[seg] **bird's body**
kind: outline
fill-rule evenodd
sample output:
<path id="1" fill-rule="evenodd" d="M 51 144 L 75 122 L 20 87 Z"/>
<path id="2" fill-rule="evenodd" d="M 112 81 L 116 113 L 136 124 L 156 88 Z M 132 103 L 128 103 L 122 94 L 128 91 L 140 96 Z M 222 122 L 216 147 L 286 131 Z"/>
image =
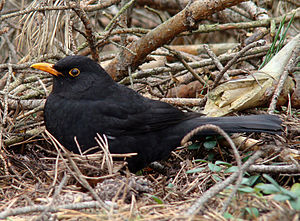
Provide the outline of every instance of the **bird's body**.
<path id="1" fill-rule="evenodd" d="M 270 115 L 256 115 L 240 117 L 231 117 L 209 118 L 203 117 L 196 113 L 186 113 L 166 103 L 149 99 L 126 87 L 115 83 L 109 75 L 96 63 L 87 57 L 79 56 L 70 56 L 61 60 L 50 69 L 55 71 L 54 76 L 53 89 L 46 102 L 44 113 L 46 128 L 55 137 L 69 150 L 78 153 L 78 148 L 74 140 L 75 135 L 82 152 L 96 145 L 96 134 L 105 134 L 108 139 L 110 153 L 137 153 L 138 155 L 127 160 L 131 171 L 139 170 L 151 162 L 165 158 L 174 149 L 180 145 L 180 141 L 186 133 L 199 126 L 210 123 L 219 126 L 227 132 L 231 133 L 238 132 L 261 132 L 276 133 L 281 131 L 281 122 L 278 117 Z M 200 135 L 212 134 L 212 131 L 204 131 Z M 34 67 L 51 73 L 51 71 L 36 67 Z"/>

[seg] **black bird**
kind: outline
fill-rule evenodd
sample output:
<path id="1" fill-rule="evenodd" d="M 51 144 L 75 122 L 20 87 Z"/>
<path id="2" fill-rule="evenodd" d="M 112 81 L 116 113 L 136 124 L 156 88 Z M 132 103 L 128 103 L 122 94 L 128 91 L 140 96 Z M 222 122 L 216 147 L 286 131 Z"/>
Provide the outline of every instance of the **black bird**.
<path id="1" fill-rule="evenodd" d="M 228 133 L 247 132 L 257 132 L 278 133 L 282 130 L 281 121 L 276 115 L 257 115 L 237 117 L 218 117 L 212 118 L 200 116 L 200 114 L 191 112 L 184 112 L 164 102 L 149 99 L 142 96 L 133 90 L 118 84 L 110 77 L 102 67 L 88 57 L 80 56 L 67 56 L 55 64 L 43 63 L 34 64 L 30 67 L 42 70 L 54 75 L 52 92 L 47 99 L 44 110 L 44 117 L 47 130 L 63 145 L 72 152 L 78 153 L 78 148 L 74 140 L 75 135 L 81 147 L 82 152 L 97 145 L 95 139 L 96 133 L 107 135 L 110 153 L 137 153 L 137 156 L 128 159 L 128 166 L 131 171 L 137 171 L 153 161 L 160 160 L 168 156 L 171 151 L 180 145 L 181 138 L 196 127 L 206 124 L 213 124 L 219 126 Z M 203 131 L 200 135 L 206 135 L 213 134 L 213 131 Z"/>

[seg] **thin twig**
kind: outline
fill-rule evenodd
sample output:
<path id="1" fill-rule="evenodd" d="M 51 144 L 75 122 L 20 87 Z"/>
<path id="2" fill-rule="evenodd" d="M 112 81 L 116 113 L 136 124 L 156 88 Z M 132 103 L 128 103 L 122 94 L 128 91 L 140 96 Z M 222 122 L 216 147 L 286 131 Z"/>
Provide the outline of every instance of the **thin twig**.
<path id="1" fill-rule="evenodd" d="M 71 170 L 64 160 L 65 166 L 66 166 L 77 181 L 88 190 L 89 190 L 92 195 L 106 212 L 109 210 L 108 206 L 105 204 L 95 192 L 83 176 L 77 165 L 75 163 L 66 149 L 46 130 L 45 131 L 45 132 L 49 137 L 52 141 L 58 152 L 61 158 L 64 159 L 62 155 L 60 149 L 59 151 L 58 145 L 65 153 L 67 158 L 74 170 L 74 171 Z"/>
<path id="2" fill-rule="evenodd" d="M 96 40 L 94 31 L 93 31 L 91 22 L 88 16 L 84 10 L 80 6 L 80 2 L 76 3 L 78 4 L 73 4 L 73 6 L 72 8 L 79 17 L 83 23 L 85 27 L 86 35 L 87 40 L 90 48 L 93 59 L 97 62 L 99 61 L 99 56 L 98 49 L 96 46 Z"/>
<path id="3" fill-rule="evenodd" d="M 180 52 L 170 48 L 170 47 L 165 46 L 165 48 L 167 48 L 171 53 L 175 55 L 175 58 L 176 56 L 178 60 L 179 58 L 179 60 L 184 66 L 194 77 L 196 79 L 205 86 L 206 84 L 207 86 L 207 82 L 201 78 L 202 77 L 195 73 L 195 72 L 190 66 L 184 59 L 181 53 Z"/>
<path id="4" fill-rule="evenodd" d="M 234 63 L 236 63 L 239 58 L 246 52 L 252 48 L 260 46 L 264 46 L 266 42 L 263 40 L 259 40 L 261 41 L 254 42 L 250 44 L 245 47 L 239 52 L 238 52 L 234 58 L 230 60 L 219 74 L 216 78 L 211 88 L 212 89 L 213 89 L 218 85 L 224 74 Z"/>
<path id="5" fill-rule="evenodd" d="M 192 218 L 191 216 L 193 216 L 197 214 L 197 213 L 207 201 L 213 197 L 229 185 L 236 180 L 240 173 L 244 173 L 250 165 L 252 165 L 256 160 L 262 156 L 265 150 L 257 150 L 242 166 L 241 171 L 238 171 L 234 173 L 223 181 L 219 183 L 216 184 L 207 191 L 190 207 L 185 213 L 186 216 Z"/>
<path id="6" fill-rule="evenodd" d="M 273 115 L 276 108 L 277 101 L 283 88 L 287 78 L 293 67 L 294 65 L 295 67 L 295 62 L 300 52 L 300 44 L 298 44 L 297 48 L 294 49 L 292 53 L 292 55 L 289 61 L 289 62 L 285 68 L 285 69 L 279 80 L 278 84 L 273 95 L 271 102 L 268 109 L 268 113 Z"/>
<path id="7" fill-rule="evenodd" d="M 215 125 L 209 124 L 207 124 L 196 128 L 191 131 L 182 139 L 181 144 L 182 145 L 183 145 L 189 141 L 190 139 L 198 134 L 202 131 L 209 130 L 213 130 L 225 138 L 226 140 L 230 145 L 233 151 L 235 158 L 237 162 L 238 170 L 238 178 L 236 184 L 233 189 L 230 195 L 224 205 L 221 212 L 224 213 L 227 209 L 233 197 L 236 193 L 239 187 L 242 180 L 243 175 L 241 167 L 242 167 L 241 157 L 240 156 L 236 147 L 234 143 L 228 134 L 223 130 L 219 127 Z"/>
<path id="8" fill-rule="evenodd" d="M 10 216 L 14 216 L 18 215 L 31 213 L 36 212 L 41 212 L 48 208 L 48 205 L 40 206 L 42 205 L 37 205 L 33 206 L 21 207 L 13 209 L 8 209 L 3 212 L 0 213 L 0 219 L 4 219 Z M 72 203 L 59 206 L 51 207 L 48 212 L 50 212 L 54 213 L 64 209 L 72 210 L 76 210 L 94 208 L 102 208 L 102 205 L 97 201 L 90 201 L 88 202 Z"/>
<path id="9" fill-rule="evenodd" d="M 215 54 L 212 50 L 210 50 L 209 46 L 206 44 L 203 45 L 204 48 L 207 52 L 210 57 L 215 64 L 217 68 L 221 71 L 222 71 L 224 67 L 223 66 Z M 230 77 L 229 76 L 225 71 L 224 75 L 224 79 L 226 80 L 230 80 Z"/>
<path id="10" fill-rule="evenodd" d="M 267 173 L 284 174 L 289 174 L 300 173 L 299 167 L 296 165 L 293 164 L 289 165 L 252 165 L 246 170 L 250 172 Z"/>
<path id="11" fill-rule="evenodd" d="M 37 220 L 41 220 L 46 213 L 48 213 L 51 209 L 52 208 L 55 201 L 59 195 L 62 189 L 68 180 L 68 176 L 65 174 L 63 178 L 58 186 L 55 191 L 54 196 L 53 194 L 52 198 L 50 202 L 43 212 L 36 218 L 34 219 Z"/>

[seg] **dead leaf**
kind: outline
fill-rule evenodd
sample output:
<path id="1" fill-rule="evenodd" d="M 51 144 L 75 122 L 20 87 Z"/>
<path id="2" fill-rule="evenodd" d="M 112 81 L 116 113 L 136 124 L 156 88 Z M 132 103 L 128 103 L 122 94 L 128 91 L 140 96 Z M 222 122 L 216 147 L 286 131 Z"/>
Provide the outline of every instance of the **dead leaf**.
<path id="1" fill-rule="evenodd" d="M 210 92 L 208 96 L 208 100 L 205 107 L 204 112 L 207 116 L 223 116 L 229 113 L 250 108 L 261 106 L 268 103 L 273 94 L 279 79 L 285 68 L 292 54 L 292 52 L 295 47 L 299 47 L 300 43 L 300 34 L 293 39 L 273 57 L 271 61 L 262 69 L 251 75 L 250 75 L 243 79 L 232 80 L 220 85 Z M 283 88 L 280 100 L 285 100 L 284 97 L 294 89 L 295 85 L 292 78 L 288 77 Z"/>

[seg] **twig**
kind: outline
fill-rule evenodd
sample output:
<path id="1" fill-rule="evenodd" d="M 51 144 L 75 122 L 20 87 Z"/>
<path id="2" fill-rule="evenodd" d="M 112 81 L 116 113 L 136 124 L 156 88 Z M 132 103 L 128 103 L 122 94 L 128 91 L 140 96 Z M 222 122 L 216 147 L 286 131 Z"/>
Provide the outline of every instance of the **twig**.
<path id="1" fill-rule="evenodd" d="M 252 165 L 246 170 L 249 172 L 269 173 L 283 174 L 284 173 L 291 174 L 296 173 L 300 173 L 299 167 L 297 165 L 293 164 L 289 165 Z"/>
<path id="2" fill-rule="evenodd" d="M 7 157 L 5 151 L 3 143 L 3 138 L 4 126 L 6 123 L 7 116 L 8 112 L 8 99 L 10 80 L 13 74 L 12 69 L 9 61 L 8 68 L 8 76 L 6 80 L 6 84 L 4 88 L 4 90 L 3 107 L 4 107 L 2 119 L 0 119 L 0 127 L 1 125 L 0 132 L 0 155 L 1 161 L 2 161 L 4 166 L 4 170 L 5 174 L 9 174 L 8 170 L 8 166 L 6 161 Z M 0 113 L 0 118 L 1 116 L 1 114 L 2 110 Z M 11 62 L 11 59 L 10 60 Z"/>
<path id="3" fill-rule="evenodd" d="M 99 56 L 98 49 L 96 46 L 96 42 L 95 35 L 93 31 L 91 23 L 89 18 L 85 11 L 80 7 L 80 3 L 78 2 L 77 4 L 75 3 L 72 8 L 79 17 L 83 23 L 85 27 L 86 34 L 86 38 L 88 42 L 91 52 L 93 58 L 97 63 L 99 60 Z"/>
<path id="4" fill-rule="evenodd" d="M 242 165 L 241 170 L 240 172 L 240 170 L 234 173 L 227 178 L 223 181 L 219 183 L 216 184 L 203 194 L 185 213 L 185 216 L 188 217 L 193 218 L 190 216 L 193 216 L 197 214 L 197 213 L 207 201 L 213 197 L 230 184 L 238 177 L 240 173 L 244 173 L 250 165 L 254 163 L 258 158 L 262 156 L 265 150 L 264 151 L 260 150 L 258 150 Z"/>
<path id="5" fill-rule="evenodd" d="M 50 202 L 42 213 L 43 214 L 41 214 L 36 218 L 34 219 L 37 220 L 41 220 L 46 213 L 50 211 L 53 205 L 53 204 L 59 195 L 63 187 L 66 183 L 68 181 L 68 177 L 66 173 L 58 186 L 55 191 Z"/>
<path id="6" fill-rule="evenodd" d="M 198 30 L 191 32 L 194 33 L 207 33 L 215 31 L 222 31 L 234 29 L 246 29 L 258 27 L 266 27 L 270 26 L 273 22 L 275 24 L 279 24 L 283 19 L 285 15 L 286 17 L 286 23 L 289 22 L 293 15 L 294 14 L 296 13 L 295 18 L 299 18 L 300 14 L 300 8 L 293 10 L 284 15 L 278 17 L 256 21 L 245 22 L 233 23 L 218 24 L 202 25 L 199 26 Z M 186 33 L 181 34 L 186 36 Z"/>
<path id="7" fill-rule="evenodd" d="M 224 74 L 234 63 L 236 63 L 239 58 L 246 52 L 252 48 L 260 46 L 264 46 L 266 42 L 262 40 L 256 42 L 254 42 L 250 44 L 245 47 L 239 52 L 238 52 L 234 58 L 230 60 L 222 70 L 223 71 L 220 71 L 219 75 L 217 75 L 215 80 L 211 88 L 212 89 L 213 89 L 218 85 Z"/>
<path id="8" fill-rule="evenodd" d="M 0 12 L 1 12 L 5 4 L 5 0 L 1 0 L 0 3 Z"/>
<path id="9" fill-rule="evenodd" d="M 113 24 L 114 24 L 118 17 L 122 14 L 133 4 L 135 0 L 131 0 L 131 1 L 125 4 L 113 18 L 110 22 L 106 27 L 104 31 L 108 31 Z"/>
<path id="10" fill-rule="evenodd" d="M 97 137 L 95 137 L 95 139 L 98 144 L 101 148 L 103 150 L 104 154 L 102 166 L 103 169 L 103 165 L 105 161 L 106 162 L 109 173 L 109 175 L 112 175 L 113 171 L 113 160 L 111 155 L 109 151 L 108 144 L 108 140 L 104 133 L 103 135 L 103 139 L 97 132 Z"/>
<path id="11" fill-rule="evenodd" d="M 46 100 L 44 99 L 38 99 L 20 100 L 16 98 L 17 97 L 11 95 L 12 96 L 10 100 L 9 98 L 8 101 L 9 108 L 14 109 L 18 109 L 16 108 L 20 107 L 25 110 L 31 110 L 40 107 L 41 110 L 44 106 Z M 1 92 L 0 94 L 2 94 Z M 8 96 L 10 97 L 10 95 Z"/>
<path id="12" fill-rule="evenodd" d="M 71 6 L 44 6 L 46 7 L 34 8 L 27 9 L 20 11 L 19 11 L 7 14 L 1 15 L 0 20 L 1 21 L 2 21 L 6 19 L 22 15 L 31 13 L 32 12 L 41 12 L 53 10 L 63 10 L 70 9 L 73 7 Z"/>
<path id="13" fill-rule="evenodd" d="M 127 74 L 128 66 L 131 66 L 133 72 L 141 62 L 145 60 L 146 56 L 159 47 L 167 43 L 179 34 L 190 29 L 192 27 L 186 23 L 193 21 L 192 24 L 202 19 L 206 18 L 217 11 L 224 10 L 222 9 L 238 4 L 244 0 L 237 0 L 231 1 L 227 0 L 217 1 L 210 1 L 206 0 L 204 1 L 195 1 L 174 16 L 158 26 L 154 29 L 149 32 L 144 36 L 129 46 L 132 51 L 136 52 L 136 55 L 133 55 L 124 51 L 126 53 L 122 59 L 124 65 L 121 71 L 117 66 L 119 63 L 121 58 L 118 56 L 112 61 L 106 69 L 109 74 L 116 80 L 120 80 Z M 165 33 L 162 35 L 161 33 Z"/>
<path id="14" fill-rule="evenodd" d="M 202 99 L 192 98 L 164 98 L 160 99 L 161 101 L 177 106 L 190 106 L 190 107 L 194 106 L 198 106 Z"/>
<path id="15" fill-rule="evenodd" d="M 299 56 L 300 50 L 300 44 L 298 44 L 298 47 L 293 50 L 292 55 L 289 61 L 289 62 L 285 68 L 285 69 L 279 80 L 278 84 L 273 95 L 271 102 L 268 109 L 268 113 L 273 115 L 276 108 L 277 101 L 283 88 L 287 78 L 293 67 L 298 56 Z"/>
<path id="16" fill-rule="evenodd" d="M 6 83 L 4 89 L 4 94 L 3 103 L 2 105 L 4 109 L 2 119 L 0 119 L 0 155 L 1 161 L 2 161 L 4 166 L 4 170 L 5 174 L 9 174 L 8 169 L 8 165 L 6 160 L 7 158 L 5 151 L 6 151 L 4 146 L 3 143 L 3 137 L 4 127 L 6 123 L 7 119 L 8 111 L 8 101 L 9 87 L 11 79 L 13 75 L 13 71 L 11 65 L 11 56 L 9 56 L 8 69 L 8 75 L 6 81 Z M 1 115 L 2 110 L 1 112 L 0 110 L 0 118 L 2 114 Z"/>
<path id="17" fill-rule="evenodd" d="M 169 50 L 170 50 L 171 53 L 174 54 L 177 59 L 179 59 L 179 60 L 184 66 L 194 77 L 196 79 L 205 86 L 206 84 L 207 86 L 207 82 L 204 80 L 203 80 L 201 76 L 200 76 L 196 73 L 195 72 L 184 59 L 181 53 L 180 52 L 170 48 L 171 47 L 164 46 Z"/>
<path id="18" fill-rule="evenodd" d="M 182 139 L 181 144 L 182 145 L 188 142 L 191 138 L 195 136 L 202 131 L 209 130 L 213 130 L 225 138 L 226 140 L 230 145 L 233 151 L 235 158 L 237 162 L 238 169 L 237 174 L 238 172 L 238 178 L 236 184 L 233 189 L 230 195 L 224 205 L 222 209 L 222 213 L 224 213 L 227 209 L 233 197 L 236 193 L 239 187 L 242 180 L 243 175 L 241 167 L 242 167 L 241 157 L 240 156 L 236 147 L 234 143 L 228 134 L 223 130 L 219 127 L 215 125 L 209 124 L 207 124 L 196 128 L 191 131 Z"/>
<path id="19" fill-rule="evenodd" d="M 210 57 L 215 64 L 217 68 L 221 71 L 222 71 L 224 67 L 223 66 L 220 61 L 219 61 L 217 57 L 209 47 L 207 44 L 204 44 L 203 46 L 204 48 L 207 52 Z M 224 76 L 225 80 L 230 80 L 230 77 L 229 76 L 225 71 Z"/>
<path id="20" fill-rule="evenodd" d="M 1 21 L 5 20 L 6 19 L 22 15 L 31 13 L 32 12 L 41 12 L 55 10 L 61 10 L 63 11 L 69 9 L 73 9 L 74 5 L 69 5 L 65 6 L 46 6 L 38 8 L 32 8 L 7 14 L 1 15 L 0 20 Z M 84 10 L 91 11 L 95 11 L 109 7 L 114 4 L 120 2 L 120 0 L 112 0 L 105 2 L 101 3 L 101 2 L 96 5 L 91 6 L 89 5 L 84 8 Z"/>
<path id="21" fill-rule="evenodd" d="M 164 21 L 159 11 L 150 7 L 146 5 L 145 4 L 144 8 L 149 11 L 158 16 L 162 24 Z"/>
<path id="22" fill-rule="evenodd" d="M 4 219 L 10 216 L 14 216 L 24 214 L 36 212 L 41 212 L 48 208 L 48 205 L 40 206 L 41 205 L 37 205 L 35 206 L 20 207 L 18 208 L 5 210 L 5 211 L 0 213 L 0 219 Z M 91 201 L 87 202 L 84 202 L 67 204 L 59 206 L 49 208 L 49 211 L 47 212 L 52 212 L 54 213 L 64 209 L 75 210 L 85 209 L 92 208 L 102 208 L 102 205 L 97 201 Z"/>
<path id="23" fill-rule="evenodd" d="M 64 159 L 62 155 L 60 150 L 59 150 L 58 146 L 64 151 L 68 160 L 72 167 L 73 167 L 74 171 L 72 171 L 66 163 L 64 160 L 65 165 L 69 170 L 76 180 L 84 187 L 88 190 L 89 190 L 92 195 L 97 201 L 105 211 L 108 212 L 109 208 L 108 207 L 100 198 L 95 192 L 83 176 L 77 165 L 75 163 L 66 149 L 46 130 L 45 131 L 45 132 L 49 137 L 52 141 L 58 152 L 61 158 Z"/>
<path id="24" fill-rule="evenodd" d="M 165 72 L 173 72 L 171 73 L 182 71 L 186 69 L 183 64 L 169 64 L 168 67 L 160 67 L 147 70 L 139 71 L 135 72 L 132 76 L 135 80 L 136 79 L 147 77 L 154 75 L 158 75 Z M 254 48 L 248 51 L 244 54 L 244 57 L 239 58 L 237 62 L 243 61 L 250 58 L 247 56 L 257 57 L 255 56 L 261 57 L 261 56 L 266 54 L 270 47 L 270 45 L 266 45 L 268 46 L 265 46 Z M 202 59 L 201 61 L 191 62 L 188 63 L 191 68 L 196 69 L 194 68 L 199 68 L 211 65 L 215 66 L 214 65 L 213 61 L 210 59 Z M 225 54 L 218 56 L 219 61 L 224 62 L 228 61 L 232 59 L 238 55 L 238 53 L 231 53 L 229 54 Z M 127 84 L 130 82 L 128 76 L 121 81 L 119 82 L 122 84 Z M 212 68 L 214 67 L 209 67 Z"/>

